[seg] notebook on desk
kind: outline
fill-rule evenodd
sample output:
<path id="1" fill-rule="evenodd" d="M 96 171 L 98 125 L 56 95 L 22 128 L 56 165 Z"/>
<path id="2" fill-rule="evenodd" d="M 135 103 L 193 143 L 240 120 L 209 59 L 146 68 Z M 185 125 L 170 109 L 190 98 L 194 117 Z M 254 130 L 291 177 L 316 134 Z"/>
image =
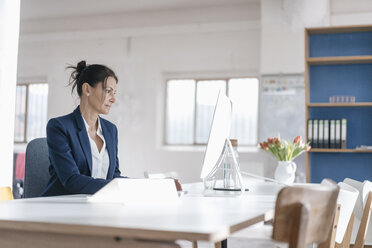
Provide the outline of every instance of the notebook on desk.
<path id="1" fill-rule="evenodd" d="M 140 204 L 149 204 L 153 205 L 174 203 L 179 201 L 179 195 L 176 189 L 175 184 L 173 179 L 141 179 L 115 178 L 93 195 L 69 195 L 63 196 L 45 197 L 25 199 L 25 201 L 39 203 L 41 202 L 56 203 L 116 203 L 133 205 Z"/>

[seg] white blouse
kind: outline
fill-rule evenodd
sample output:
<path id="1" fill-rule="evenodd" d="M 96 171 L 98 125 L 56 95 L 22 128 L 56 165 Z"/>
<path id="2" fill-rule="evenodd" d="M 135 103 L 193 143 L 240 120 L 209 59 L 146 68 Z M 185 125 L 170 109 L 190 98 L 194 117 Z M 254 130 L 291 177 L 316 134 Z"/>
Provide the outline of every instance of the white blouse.
<path id="1" fill-rule="evenodd" d="M 95 142 L 89 135 L 89 126 L 83 116 L 83 118 L 88 135 L 90 143 L 91 150 L 92 156 L 92 175 L 90 175 L 94 178 L 98 178 L 105 179 L 107 178 L 107 176 L 109 165 L 109 159 L 108 152 L 106 146 L 105 137 L 104 139 L 99 116 L 98 119 L 98 124 L 97 135 L 102 139 L 103 143 L 100 153 L 97 146 Z"/>

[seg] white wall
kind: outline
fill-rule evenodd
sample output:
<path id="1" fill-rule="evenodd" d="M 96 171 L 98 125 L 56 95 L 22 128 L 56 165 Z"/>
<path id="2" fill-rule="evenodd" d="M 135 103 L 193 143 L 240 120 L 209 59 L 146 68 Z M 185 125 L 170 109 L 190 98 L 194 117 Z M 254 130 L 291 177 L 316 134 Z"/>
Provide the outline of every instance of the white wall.
<path id="1" fill-rule="evenodd" d="M 119 77 L 117 104 L 107 118 L 117 124 L 119 131 L 119 156 L 121 169 L 127 176 L 142 177 L 143 171 L 156 172 L 175 171 L 179 173 L 182 182 L 198 181 L 203 155 L 203 149 L 170 149 L 162 146 L 165 84 L 165 79 L 172 76 L 197 75 L 201 76 L 242 75 L 256 75 L 271 73 L 304 73 L 304 50 L 303 27 L 307 25 L 328 25 L 330 21 L 345 24 L 341 15 L 347 15 L 344 5 L 334 5 L 334 17 L 327 1 L 300 0 L 262 0 L 260 4 L 252 3 L 227 6 L 206 7 L 194 9 L 164 10 L 160 11 L 77 17 L 34 20 L 24 20 L 21 24 L 21 36 L 18 74 L 20 78 L 46 78 L 50 86 L 48 116 L 53 117 L 71 112 L 78 102 L 71 97 L 70 88 L 65 87 L 70 72 L 63 70 L 69 62 L 75 64 L 82 59 L 86 59 L 88 63 L 101 63 L 112 67 Z M 242 170 L 273 176 L 275 162 L 268 154 L 255 150 L 251 152 L 241 153 Z M 354 12 L 361 24 L 367 14 Z M 308 10 L 303 12 L 302 7 Z"/>
<path id="2" fill-rule="evenodd" d="M 325 26 L 329 24 L 329 7 L 328 0 L 261 0 L 261 74 L 268 74 L 291 73 L 304 73 L 304 28 L 314 26 Z"/>
<path id="3" fill-rule="evenodd" d="M 111 66 L 119 76 L 117 103 L 108 117 L 119 127 L 119 157 L 121 170 L 127 175 L 134 177 L 142 177 L 144 171 L 154 172 L 177 171 L 182 182 L 189 182 L 198 180 L 204 153 L 202 149 L 175 150 L 162 147 L 165 87 L 165 78 L 182 75 L 223 76 L 236 75 L 259 76 L 260 45 L 259 14 L 259 5 L 245 6 L 247 12 L 253 12 L 249 17 L 242 18 L 241 12 L 242 6 L 210 9 L 212 16 L 218 16 L 209 21 L 203 20 L 198 24 L 186 24 L 179 17 L 174 24 L 174 13 L 170 15 L 168 22 L 173 25 L 142 27 L 126 27 L 102 30 L 63 30 L 58 33 L 39 33 L 44 28 L 36 27 L 37 33 L 30 33 L 30 25 L 21 38 L 19 61 L 19 78 L 31 78 L 35 77 L 46 78 L 49 84 L 49 105 L 48 114 L 49 118 L 71 112 L 78 101 L 73 99 L 70 94 L 70 88 L 66 86 L 69 74 L 64 69 L 68 63 L 76 63 L 83 58 L 89 63 L 101 63 Z M 264 159 L 258 159 L 257 151 L 241 155 L 243 167 L 252 167 L 248 170 L 262 174 Z M 185 10 L 188 14 L 193 13 L 197 20 L 205 12 Z M 59 20 L 54 20 L 56 27 L 60 25 Z M 158 14 L 153 14 L 151 18 L 155 18 Z"/>
<path id="4" fill-rule="evenodd" d="M 17 68 L 18 41 L 19 35 L 20 7 L 20 0 L 4 0 L 0 2 L 0 82 L 0 109 L 1 115 L 0 128 L 1 132 L 0 151 L 0 156 L 1 160 L 0 165 L 0 186 L 12 186 L 13 164 L 14 120 L 15 111 L 14 107 L 15 103 L 16 78 Z"/>
<path id="5" fill-rule="evenodd" d="M 330 18 L 331 25 L 355 25 L 372 24 L 372 1 L 368 0 L 357 0 L 352 3 L 347 0 L 332 0 L 331 3 L 331 20 Z"/>

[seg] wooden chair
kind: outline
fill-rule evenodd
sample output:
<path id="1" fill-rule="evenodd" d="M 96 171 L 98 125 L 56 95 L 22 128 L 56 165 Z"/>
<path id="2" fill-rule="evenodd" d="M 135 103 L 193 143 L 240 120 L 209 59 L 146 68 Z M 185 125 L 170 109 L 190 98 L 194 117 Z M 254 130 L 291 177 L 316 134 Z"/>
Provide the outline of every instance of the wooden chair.
<path id="1" fill-rule="evenodd" d="M 353 211 L 355 207 L 359 194 L 359 190 L 352 186 L 344 182 L 338 183 L 340 190 L 337 202 L 338 206 L 334 220 L 332 230 L 326 243 L 321 244 L 319 248 L 345 248 L 350 246 L 350 242 L 354 220 Z"/>
<path id="2" fill-rule="evenodd" d="M 276 241 L 289 243 L 289 248 L 304 248 L 306 245 L 314 243 L 320 244 L 326 241 L 333 222 L 339 190 L 338 186 L 334 184 L 330 185 L 322 185 L 300 186 L 285 187 L 279 192 L 276 204 L 272 238 Z"/>
<path id="3" fill-rule="evenodd" d="M 365 205 L 362 218 L 360 224 L 356 239 L 353 248 L 362 248 L 364 247 L 369 223 L 370 221 L 372 209 L 372 191 L 368 193 L 368 195 L 367 200 Z"/>
<path id="4" fill-rule="evenodd" d="M 372 191 L 368 195 L 367 201 L 364 209 L 362 218 L 359 227 L 354 245 L 351 246 L 354 248 L 362 248 L 365 246 L 365 242 L 371 216 L 372 210 Z M 353 214 L 350 219 L 346 230 L 345 234 L 341 243 L 336 242 L 334 238 L 335 234 L 337 230 L 337 222 L 338 224 L 337 212 L 334 220 L 332 232 L 329 236 L 328 242 L 323 246 L 319 246 L 319 248 L 350 248 L 350 244 L 353 228 L 355 215 Z M 343 206 L 340 205 L 339 208 Z"/>
<path id="5" fill-rule="evenodd" d="M 13 195 L 10 187 L 0 187 L 0 201 L 6 201 L 15 199 L 13 197 Z"/>
<path id="6" fill-rule="evenodd" d="M 353 247 L 358 248 L 363 248 L 366 240 L 368 227 L 370 221 L 372 209 L 372 191 L 366 192 L 365 190 L 369 190 L 368 186 L 367 188 L 362 187 L 363 182 L 357 182 L 361 184 L 359 186 L 355 183 L 358 181 L 347 179 L 346 182 L 355 181 L 353 186 L 357 186 L 359 190 L 359 199 L 357 199 L 361 201 L 359 208 L 363 209 L 356 209 L 357 207 L 354 208 L 354 212 L 348 221 L 348 224 L 345 233 L 343 237 L 342 242 L 338 243 L 335 239 L 336 233 L 338 231 L 337 227 L 339 226 L 338 214 L 342 208 L 342 202 L 338 208 L 338 212 L 335 217 L 332 230 L 326 243 L 318 248 L 350 248 L 350 243 L 352 235 L 354 223 L 355 214 L 361 219 L 360 223 L 359 228 L 356 228 L 357 234 Z M 363 200 L 365 203 L 363 207 Z"/>
<path id="7" fill-rule="evenodd" d="M 339 188 L 336 184 L 330 181 L 325 185 L 311 185 L 291 186 L 283 188 L 279 193 L 276 202 L 275 213 L 272 231 L 272 239 L 270 239 L 268 234 L 264 237 L 260 236 L 247 238 L 233 238 L 229 239 L 229 247 L 234 247 L 234 245 L 245 244 L 247 248 L 256 245 L 267 247 L 278 247 L 282 246 L 274 241 L 289 243 L 289 248 L 302 248 L 309 244 L 316 243 L 322 245 L 326 242 L 333 223 L 336 207 Z M 271 228 L 264 228 L 262 232 L 267 233 Z"/>

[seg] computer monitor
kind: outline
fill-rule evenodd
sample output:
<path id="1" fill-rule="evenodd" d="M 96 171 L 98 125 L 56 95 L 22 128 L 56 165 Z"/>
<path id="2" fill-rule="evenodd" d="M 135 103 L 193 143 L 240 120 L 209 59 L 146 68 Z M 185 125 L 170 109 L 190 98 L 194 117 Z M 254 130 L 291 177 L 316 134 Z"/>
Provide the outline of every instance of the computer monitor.
<path id="1" fill-rule="evenodd" d="M 231 191 L 239 191 L 243 192 L 246 190 L 244 186 L 237 159 L 235 156 L 232 145 L 229 138 L 231 125 L 232 115 L 232 103 L 226 95 L 220 91 L 218 95 L 217 102 L 215 108 L 208 141 L 206 150 L 202 169 L 200 177 L 205 183 L 210 179 L 214 180 L 213 177 L 221 165 L 222 160 L 224 157 L 224 148 L 229 149 L 233 157 L 233 168 L 228 168 L 228 170 L 233 169 L 236 174 L 238 182 L 239 187 L 232 187 L 224 185 L 223 187 L 212 187 L 216 190 Z"/>
<path id="2" fill-rule="evenodd" d="M 218 95 L 217 102 L 215 108 L 208 141 L 204 157 L 204 160 L 200 177 L 203 180 L 209 176 L 213 173 L 216 166 L 220 163 L 223 156 L 223 152 L 226 140 L 229 139 L 231 123 L 232 115 L 232 104 L 229 98 L 225 94 L 220 91 Z"/>

